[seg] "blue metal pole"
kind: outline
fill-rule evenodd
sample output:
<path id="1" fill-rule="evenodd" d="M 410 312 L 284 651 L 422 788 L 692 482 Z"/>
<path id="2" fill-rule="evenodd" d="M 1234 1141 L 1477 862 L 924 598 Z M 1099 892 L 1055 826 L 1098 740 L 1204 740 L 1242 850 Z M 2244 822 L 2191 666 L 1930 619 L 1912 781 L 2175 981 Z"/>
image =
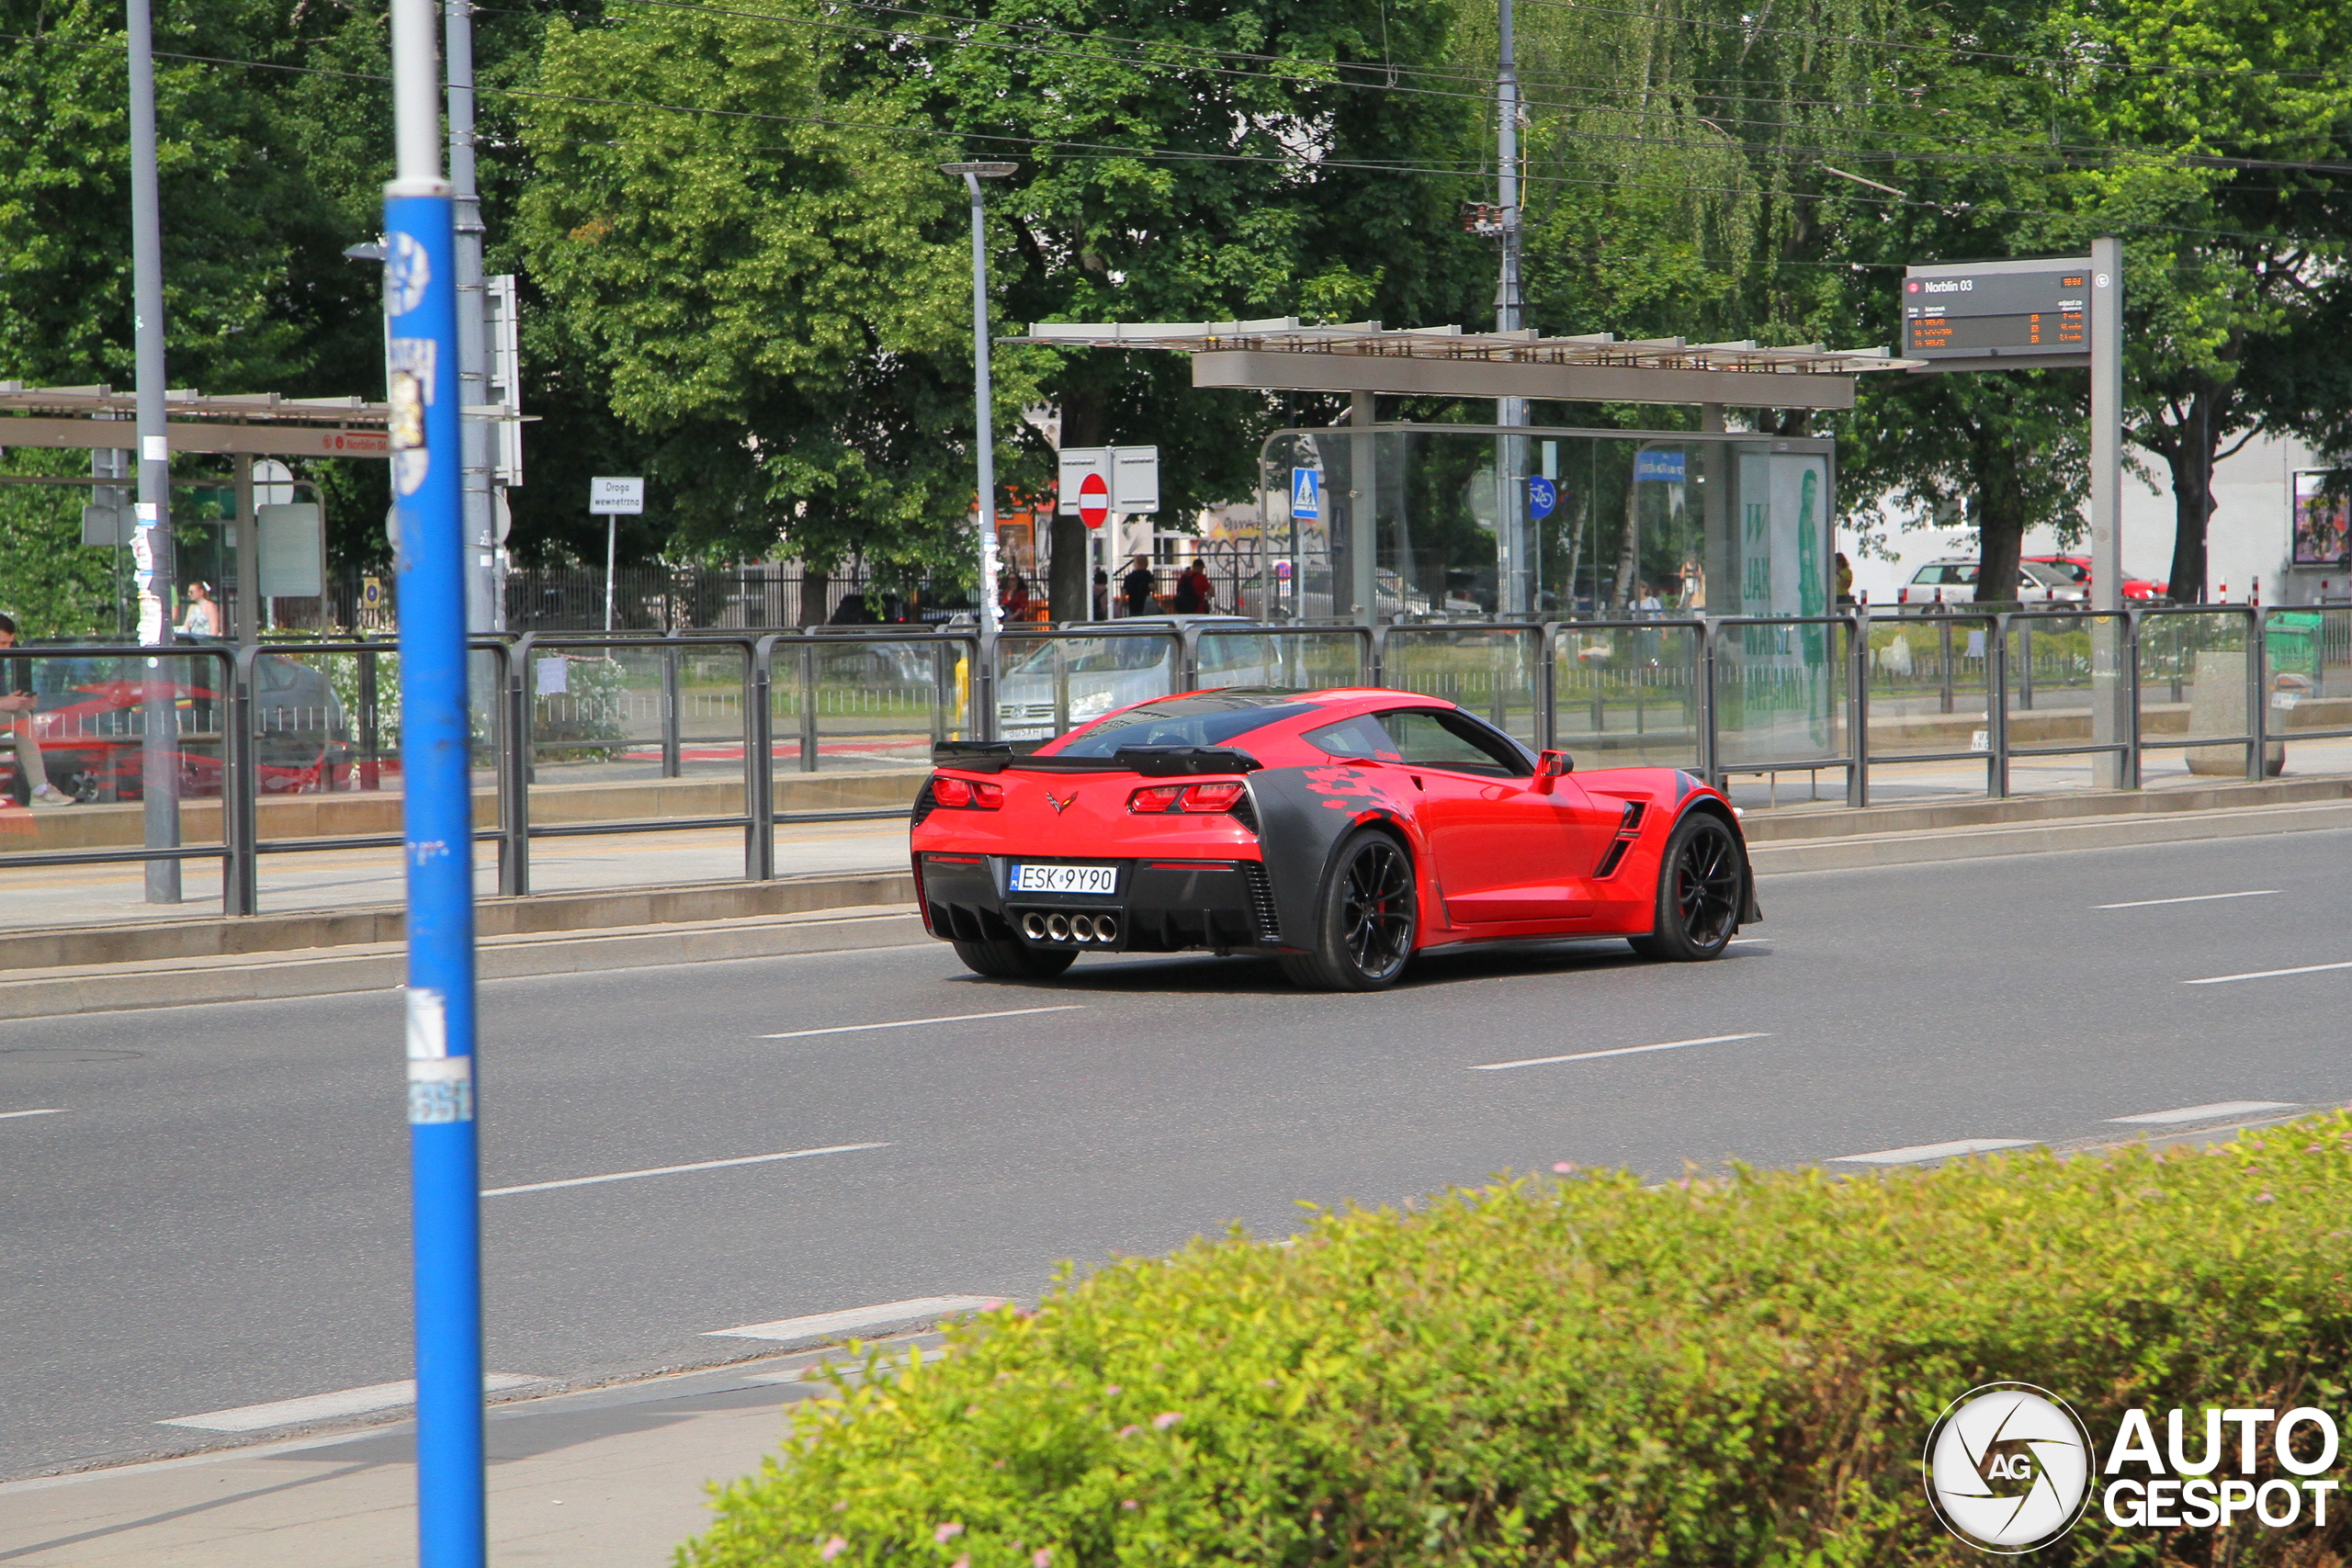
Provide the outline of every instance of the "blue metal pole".
<path id="1" fill-rule="evenodd" d="M 434 0 L 394 0 L 391 17 L 398 177 L 387 186 L 385 275 L 392 483 L 400 521 L 398 571 L 408 932 L 407 1040 L 418 1427 L 419 1562 L 425 1568 L 483 1568 L 486 1553 L 478 1152 L 474 1097 L 475 984 L 460 412 L 454 198 L 441 173 Z"/>

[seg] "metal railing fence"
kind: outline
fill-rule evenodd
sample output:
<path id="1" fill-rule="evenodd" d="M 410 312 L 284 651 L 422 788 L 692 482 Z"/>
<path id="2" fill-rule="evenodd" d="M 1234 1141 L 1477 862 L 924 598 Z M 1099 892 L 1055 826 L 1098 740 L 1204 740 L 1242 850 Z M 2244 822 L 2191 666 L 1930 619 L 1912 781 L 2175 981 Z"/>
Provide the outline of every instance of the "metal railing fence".
<path id="1" fill-rule="evenodd" d="M 2352 608 L 2161 607 L 2114 612 L 2009 611 L 1356 626 L 1220 623 L 1008 629 L 998 643 L 994 713 L 975 708 L 976 636 L 909 627 L 676 636 L 540 632 L 476 641 L 477 841 L 495 843 L 500 893 L 530 893 L 532 844 L 548 839 L 692 830 L 741 832 L 746 880 L 775 877 L 777 826 L 902 818 L 937 740 L 1057 736 L 1126 704 L 1201 688 L 1394 686 L 1453 699 L 1537 749 L 1568 749 L 1588 765 L 1675 765 L 1710 778 L 1840 771 L 1850 807 L 1870 805 L 1873 770 L 1917 763 L 1982 765 L 1985 797 L 2007 797 L 2019 761 L 2085 757 L 2103 787 L 2137 789 L 2150 756 L 2184 752 L 2194 771 L 2258 779 L 2277 771 L 2284 741 L 2352 739 Z M 184 800 L 219 799 L 218 831 L 198 842 L 80 844 L 0 854 L 0 870 L 218 858 L 226 914 L 256 912 L 261 856 L 401 846 L 402 837 L 380 811 L 359 831 L 262 832 L 265 799 L 397 793 L 397 646 L 382 640 L 147 647 L 32 645 L 0 654 L 0 682 L 34 698 L 30 715 L 0 714 L 0 759 L 38 755 L 48 779 L 95 803 L 141 798 L 155 716 L 171 714 L 165 753 Z"/>

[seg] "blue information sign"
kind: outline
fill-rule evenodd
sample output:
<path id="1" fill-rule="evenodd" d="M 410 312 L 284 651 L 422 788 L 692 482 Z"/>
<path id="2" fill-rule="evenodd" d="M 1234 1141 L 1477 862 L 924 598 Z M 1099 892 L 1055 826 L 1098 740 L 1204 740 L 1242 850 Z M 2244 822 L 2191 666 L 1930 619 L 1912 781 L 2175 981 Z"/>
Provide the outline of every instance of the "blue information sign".
<path id="1" fill-rule="evenodd" d="M 1295 468 L 1292 474 L 1292 515 L 1295 518 L 1319 518 L 1319 469 Z"/>
<path id="2" fill-rule="evenodd" d="M 1635 482 L 1651 481 L 1682 483 L 1686 479 L 1685 456 L 1681 451 L 1645 450 L 1636 454 L 1634 476 Z"/>

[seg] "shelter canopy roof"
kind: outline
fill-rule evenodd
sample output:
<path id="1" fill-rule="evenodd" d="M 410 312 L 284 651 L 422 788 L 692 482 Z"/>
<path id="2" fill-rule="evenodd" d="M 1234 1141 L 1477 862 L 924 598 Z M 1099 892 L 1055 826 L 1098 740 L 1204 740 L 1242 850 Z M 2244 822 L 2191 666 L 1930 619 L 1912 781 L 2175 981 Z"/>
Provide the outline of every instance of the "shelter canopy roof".
<path id="1" fill-rule="evenodd" d="M 1247 321 L 1121 324 L 1040 322 L 1010 342 L 1073 346 L 1162 349 L 1204 354 L 1233 352 L 1538 366 L 1565 366 L 1765 375 L 1835 375 L 1913 368 L 1923 362 L 1894 358 L 1887 347 L 1835 350 L 1819 344 L 1767 346 L 1751 340 L 1694 344 L 1680 337 L 1622 340 L 1610 333 L 1544 337 L 1532 329 L 1513 333 L 1472 332 L 1456 325 L 1388 330 L 1378 321 L 1320 326 L 1306 326 L 1295 317 Z M 1773 394 L 1758 392 L 1758 402 L 1778 401 Z"/>
<path id="2" fill-rule="evenodd" d="M 285 423 L 383 426 L 389 422 L 389 405 L 355 397 L 288 398 L 277 393 L 206 394 L 192 389 L 173 389 L 165 392 L 167 416 L 171 421 L 218 420 L 240 423 Z M 135 393 L 118 390 L 103 384 L 70 387 L 30 387 L 18 380 L 0 380 L 0 409 L 42 413 L 136 417 Z"/>

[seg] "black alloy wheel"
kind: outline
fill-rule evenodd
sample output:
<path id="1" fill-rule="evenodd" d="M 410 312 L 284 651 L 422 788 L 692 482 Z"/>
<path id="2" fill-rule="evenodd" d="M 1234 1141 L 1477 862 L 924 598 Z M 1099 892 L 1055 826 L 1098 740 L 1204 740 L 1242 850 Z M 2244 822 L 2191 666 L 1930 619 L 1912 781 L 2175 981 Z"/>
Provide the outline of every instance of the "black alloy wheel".
<path id="1" fill-rule="evenodd" d="M 1413 868 L 1405 850 L 1386 833 L 1361 829 L 1342 844 L 1324 889 L 1314 952 L 1282 956 L 1283 971 L 1294 983 L 1309 989 L 1369 991 L 1391 986 L 1401 976 L 1412 955 L 1417 930 L 1417 903 Z"/>
<path id="2" fill-rule="evenodd" d="M 1034 947 L 1016 939 L 999 941 L 955 941 L 952 944 L 959 959 L 972 971 L 986 977 L 1022 980 L 1046 980 L 1058 976 L 1071 965 L 1077 954 L 1070 950 Z"/>
<path id="3" fill-rule="evenodd" d="M 1629 939 L 1634 950 L 1646 957 L 1670 961 L 1701 961 L 1721 956 L 1736 932 L 1746 899 L 1747 866 L 1732 829 L 1712 812 L 1695 810 L 1677 825 L 1664 853 L 1657 897 L 1656 922 L 1651 935 Z"/>

